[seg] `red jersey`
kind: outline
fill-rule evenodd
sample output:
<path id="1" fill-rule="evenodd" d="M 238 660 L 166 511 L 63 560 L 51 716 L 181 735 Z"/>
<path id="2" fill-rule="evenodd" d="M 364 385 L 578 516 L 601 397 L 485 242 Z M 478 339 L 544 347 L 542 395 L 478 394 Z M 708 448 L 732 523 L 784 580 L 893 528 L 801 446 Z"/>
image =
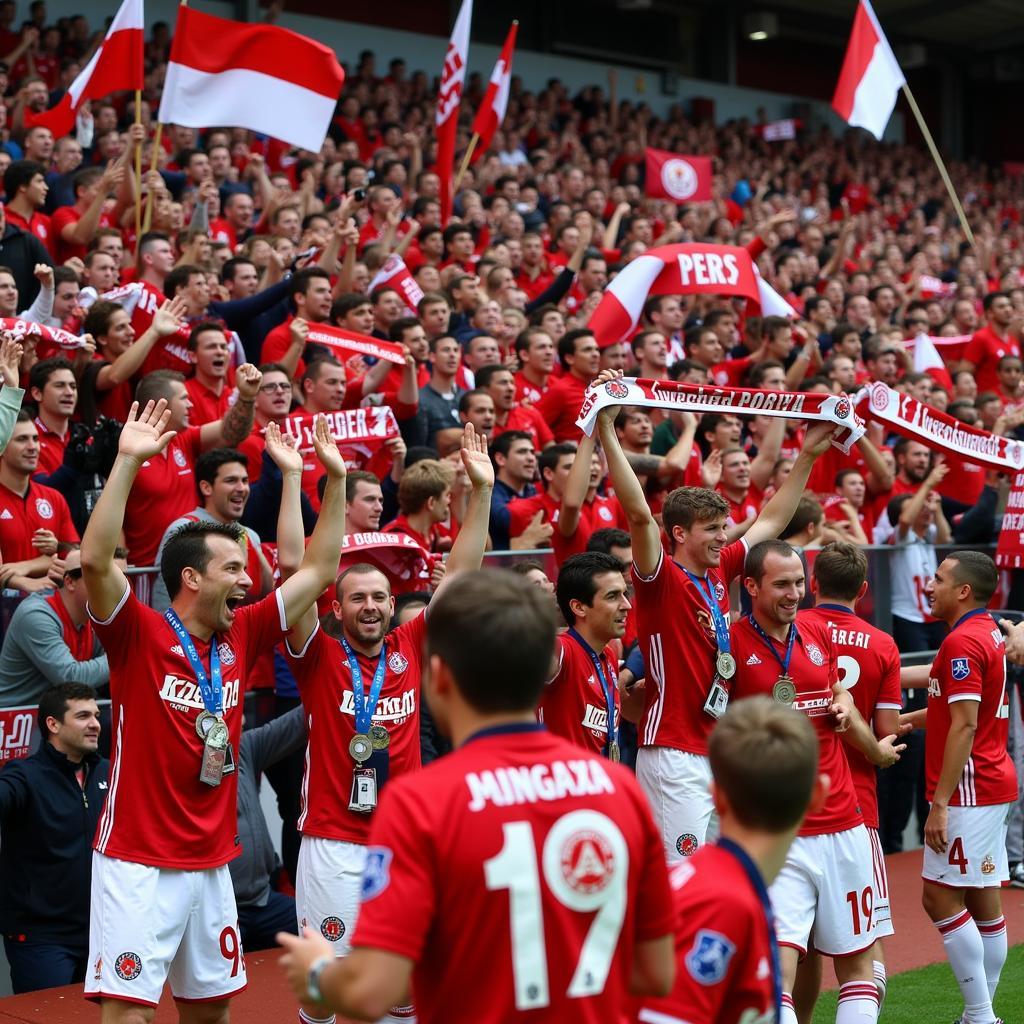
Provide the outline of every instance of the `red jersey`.
<path id="1" fill-rule="evenodd" d="M 583 435 L 576 423 L 588 384 L 573 374 L 567 373 L 551 385 L 536 404 L 537 410 L 549 426 L 557 442 L 570 441 L 578 442 Z"/>
<path id="2" fill-rule="evenodd" d="M 544 490 L 530 497 L 513 499 L 507 506 L 509 517 L 509 537 L 514 538 L 522 534 L 538 511 L 543 511 L 542 522 L 549 522 L 555 527 L 550 538 L 556 561 L 559 565 L 572 555 L 584 552 L 591 536 L 595 530 L 607 527 L 617 527 L 628 530 L 628 525 L 617 499 L 596 495 L 592 501 L 583 505 L 577 527 L 571 536 L 565 538 L 557 527 L 561 511 L 561 501 Z"/>
<path id="3" fill-rule="evenodd" d="M 192 403 L 189 418 L 191 425 L 200 426 L 222 419 L 233 403 L 230 400 L 234 392 L 233 386 L 226 380 L 219 396 L 195 377 L 190 377 L 185 382 L 185 386 Z"/>
<path id="4" fill-rule="evenodd" d="M 68 431 L 61 435 L 50 430 L 38 415 L 34 421 L 37 429 L 40 448 L 39 460 L 36 472 L 45 475 L 49 475 L 55 472 L 63 463 L 64 455 L 68 437 Z"/>
<path id="5" fill-rule="evenodd" d="M 745 374 L 754 361 L 751 356 L 725 360 L 715 365 L 710 372 L 714 384 L 720 386 L 739 387 Z"/>
<path id="6" fill-rule="evenodd" d="M 597 754 L 605 753 L 608 741 L 608 715 L 606 698 L 588 647 L 567 632 L 556 637 L 558 669 L 548 683 L 541 700 L 538 716 L 551 732 L 582 746 Z M 612 702 L 614 717 L 613 727 L 616 733 L 619 725 L 617 677 L 617 658 L 614 647 L 608 644 L 599 657 Z"/>
<path id="7" fill-rule="evenodd" d="M 76 543 L 80 540 L 65 499 L 59 491 L 30 479 L 25 495 L 20 496 L 0 483 L 0 555 L 5 563 L 30 560 L 38 557 L 40 553 L 31 543 L 33 534 L 37 529 L 46 529 L 55 534 L 59 543 Z"/>
<path id="8" fill-rule="evenodd" d="M 97 828 L 94 849 L 110 857 L 153 866 L 193 871 L 219 867 L 241 854 L 237 832 L 237 776 L 227 773 L 218 787 L 199 781 L 203 747 L 195 723 L 204 706 L 196 676 L 175 633 L 165 617 L 142 604 L 128 587 L 112 615 L 106 621 L 92 620 L 110 663 L 113 743 L 109 795 Z M 230 631 L 216 637 L 222 672 L 223 710 L 234 755 L 238 753 L 244 714 L 244 694 L 253 662 L 287 633 L 287 627 L 279 590 L 258 602 L 238 609 Z M 209 675 L 210 643 L 192 637 L 200 660 Z"/>
<path id="9" fill-rule="evenodd" d="M 503 433 L 509 431 L 523 431 L 530 434 L 534 448 L 538 452 L 554 442 L 554 436 L 550 428 L 539 411 L 531 405 L 518 405 L 509 411 L 506 423 L 502 427 L 496 421 L 492 429 L 491 442 L 495 440 Z"/>
<path id="10" fill-rule="evenodd" d="M 273 363 L 280 362 L 290 349 L 292 343 L 290 325 L 295 316 L 289 315 L 287 319 L 270 330 L 264 338 L 260 351 L 260 363 Z M 293 380 L 299 380 L 305 372 L 306 366 L 305 362 L 300 356 L 293 376 Z"/>
<path id="11" fill-rule="evenodd" d="M 514 374 L 515 388 L 515 399 L 517 403 L 527 402 L 536 405 L 544 394 L 549 390 L 550 382 L 540 386 L 527 379 L 520 370 Z"/>
<path id="12" fill-rule="evenodd" d="M 129 563 L 136 566 L 150 566 L 154 564 L 159 545 L 167 526 L 174 520 L 191 512 L 196 507 L 197 491 L 194 473 L 195 463 L 201 453 L 200 427 L 190 427 L 176 435 L 163 452 L 144 461 L 129 494 L 125 509 L 124 534 L 129 553 Z"/>
<path id="13" fill-rule="evenodd" d="M 715 677 L 716 640 L 714 626 L 706 601 L 681 567 L 663 551 L 653 575 L 645 578 L 634 563 L 632 569 L 639 640 L 646 667 L 645 708 L 638 730 L 640 744 L 663 746 L 707 756 L 707 738 L 716 720 L 702 710 Z M 720 566 L 708 570 L 706 578 L 714 589 L 714 597 L 728 623 L 729 607 L 728 586 L 741 572 L 748 547 L 742 539 L 721 549 Z M 702 584 L 706 596 L 708 583 Z"/>
<path id="14" fill-rule="evenodd" d="M 635 945 L 671 934 L 675 922 L 661 842 L 640 789 L 629 771 L 528 723 L 486 728 L 415 778 L 399 779 L 389 787 L 372 828 L 359 917 L 352 945 L 389 951 L 414 960 L 413 997 L 421 1024 L 499 1024 L 524 1018 L 525 1011 L 539 1010 L 538 1020 L 602 1024 L 614 1019 L 625 1002 Z"/>
<path id="15" fill-rule="evenodd" d="M 1020 343 L 1009 331 L 1004 339 L 989 324 L 974 333 L 964 350 L 963 359 L 973 364 L 978 393 L 993 392 L 998 394 L 1000 382 L 996 368 L 1000 358 L 1007 355 L 1021 357 Z"/>
<path id="16" fill-rule="evenodd" d="M 50 225 L 55 251 L 54 255 L 57 262 L 63 264 L 70 258 L 75 257 L 83 260 L 87 253 L 87 246 L 83 244 L 65 241 L 62 237 L 62 232 L 65 227 L 77 224 L 82 215 L 75 206 L 64 206 L 56 209 L 52 215 Z M 115 227 L 108 214 L 102 213 L 97 227 Z"/>
<path id="17" fill-rule="evenodd" d="M 829 776 L 831 784 L 824 808 L 806 816 L 798 834 L 802 836 L 838 833 L 861 824 L 863 820 L 843 742 L 835 731 L 834 720 L 826 711 L 833 702 L 833 684 L 837 679 L 837 654 L 825 624 L 812 620 L 799 624 L 788 673 L 796 685 L 797 693 L 793 707 L 806 713 L 815 727 L 820 744 L 819 771 Z M 731 681 L 730 701 L 757 695 L 772 695 L 773 688 L 782 673 L 779 659 L 784 658 L 787 645 L 772 638 L 771 643 L 778 656 L 774 656 L 748 618 L 744 617 L 731 627 L 732 652 L 737 662 L 737 673 Z"/>
<path id="18" fill-rule="evenodd" d="M 684 1022 L 688 1024 L 750 1024 L 774 1020 L 775 989 L 772 968 L 771 925 L 767 916 L 768 892 L 757 869 L 741 849 L 726 839 L 700 848 L 691 858 L 674 866 L 669 875 L 675 910 L 676 979 L 671 995 L 661 999 L 645 998 L 636 1020 L 645 1024 Z"/>
<path id="19" fill-rule="evenodd" d="M 859 713 L 869 725 L 878 710 L 900 711 L 902 707 L 899 651 L 892 637 L 841 605 L 824 604 L 798 612 L 797 623 L 799 630 L 812 624 L 829 632 L 836 653 L 839 681 L 849 692 Z M 848 748 L 846 752 L 858 800 L 866 826 L 879 829 L 876 767 L 864 756 Z"/>
<path id="20" fill-rule="evenodd" d="M 306 718 L 309 742 L 301 793 L 302 801 L 297 827 L 302 834 L 360 844 L 366 844 L 373 815 L 349 810 L 354 764 L 347 748 L 356 731 L 351 673 L 345 652 L 339 640 L 328 636 L 318 624 L 302 650 L 295 653 L 287 643 L 284 649 L 297 683 Z M 421 766 L 419 733 L 421 693 L 421 663 L 425 631 L 425 615 L 420 615 L 386 635 L 386 674 L 372 721 L 385 727 L 390 735 L 389 778 L 417 771 Z M 364 694 L 368 695 L 378 661 L 356 651 L 363 679 Z"/>
<path id="21" fill-rule="evenodd" d="M 720 488 L 715 488 L 726 501 L 729 507 L 729 524 L 734 525 L 739 525 L 752 517 L 756 518 L 760 511 L 763 500 L 763 494 L 752 482 L 742 500 L 736 501 Z"/>
<path id="22" fill-rule="evenodd" d="M 1005 640 L 1000 629 L 985 609 L 978 609 L 962 617 L 944 639 L 930 669 L 925 755 L 926 797 L 932 800 L 941 773 L 951 720 L 949 704 L 961 700 L 972 700 L 979 703 L 977 728 L 971 750 L 960 781 L 949 798 L 950 806 L 986 806 L 1014 802 L 1018 796 L 1017 780 L 1013 763 L 1007 751 L 1009 718 Z"/>
<path id="23" fill-rule="evenodd" d="M 533 302 L 554 283 L 556 275 L 546 267 L 541 270 L 535 278 L 531 279 L 525 268 L 521 267 L 515 274 L 517 287 L 526 293 L 528 302 Z"/>
<path id="24" fill-rule="evenodd" d="M 56 255 L 53 234 L 50 217 L 37 211 L 33 211 L 31 218 L 27 221 L 8 206 L 6 210 L 6 221 L 24 231 L 37 237 L 52 256 Z"/>
<path id="25" fill-rule="evenodd" d="M 425 552 L 442 553 L 450 550 L 457 530 L 453 531 L 450 526 L 446 528 L 443 523 L 436 523 L 432 525 L 428 536 L 424 536 L 413 527 L 405 515 L 399 515 L 382 529 L 384 533 L 400 533 L 411 537 Z"/>

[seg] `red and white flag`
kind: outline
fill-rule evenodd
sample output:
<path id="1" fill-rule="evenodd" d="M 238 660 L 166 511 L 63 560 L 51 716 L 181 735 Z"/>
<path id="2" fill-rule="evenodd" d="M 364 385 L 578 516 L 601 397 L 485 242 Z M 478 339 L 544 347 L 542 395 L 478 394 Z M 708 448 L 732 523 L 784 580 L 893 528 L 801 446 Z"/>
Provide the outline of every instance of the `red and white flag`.
<path id="1" fill-rule="evenodd" d="M 144 88 L 144 21 L 143 0 L 124 0 L 114 18 L 103 42 L 90 61 L 71 84 L 61 101 L 50 110 L 37 114 L 26 110 L 24 119 L 26 128 L 41 126 L 49 128 L 57 139 L 74 131 L 78 110 L 86 100 L 100 99 L 114 92 Z"/>
<path id="2" fill-rule="evenodd" d="M 387 286 L 397 291 L 411 316 L 418 316 L 418 304 L 424 297 L 424 293 L 400 256 L 392 254 L 385 261 L 367 288 L 367 294 L 372 296 L 377 288 Z"/>
<path id="3" fill-rule="evenodd" d="M 913 355 L 913 367 L 915 373 L 925 373 L 929 375 L 948 391 L 952 392 L 953 382 L 946 364 L 932 340 L 926 333 L 922 332 L 914 338 Z"/>
<path id="4" fill-rule="evenodd" d="M 437 156 L 436 170 L 441 180 L 440 196 L 442 225 L 448 225 L 452 211 L 452 177 L 458 116 L 467 63 L 473 0 L 464 0 L 456 20 L 444 59 L 436 114 Z"/>
<path id="5" fill-rule="evenodd" d="M 880 140 L 895 106 L 899 90 L 905 83 L 905 79 L 894 54 L 883 32 L 869 0 L 859 0 L 851 35 L 832 103 L 833 109 L 852 126 L 863 127 Z"/>
<path id="6" fill-rule="evenodd" d="M 789 118 L 766 123 L 759 126 L 760 134 L 765 141 L 785 141 L 794 140 L 801 125 L 798 119 Z"/>
<path id="7" fill-rule="evenodd" d="M 401 366 L 405 365 L 405 350 L 401 344 L 379 339 L 325 323 L 309 324 L 307 343 L 319 344 L 349 354 L 354 353 L 379 359 Z"/>
<path id="8" fill-rule="evenodd" d="M 519 21 L 513 21 L 498 59 L 493 70 L 487 89 L 472 125 L 472 132 L 480 137 L 471 161 L 474 164 L 488 149 L 495 133 L 504 120 L 510 91 L 512 60 Z"/>
<path id="9" fill-rule="evenodd" d="M 217 125 L 247 128 L 313 152 L 320 151 L 344 81 L 344 74 L 331 48 L 278 26 L 235 23 L 180 5 L 159 113 L 159 121 L 190 127 Z"/>
<path id="10" fill-rule="evenodd" d="M 645 152 L 645 192 L 648 197 L 666 199 L 677 203 L 710 201 L 712 197 L 712 161 L 710 157 L 687 155 L 678 155 L 669 151 L 647 148 Z"/>

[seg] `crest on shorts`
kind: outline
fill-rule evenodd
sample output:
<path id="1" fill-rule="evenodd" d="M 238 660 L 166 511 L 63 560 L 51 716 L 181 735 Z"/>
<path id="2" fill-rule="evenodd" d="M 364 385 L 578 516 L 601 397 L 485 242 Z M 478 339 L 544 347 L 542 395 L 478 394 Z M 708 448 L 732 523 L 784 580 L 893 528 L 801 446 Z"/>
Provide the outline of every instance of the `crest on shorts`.
<path id="1" fill-rule="evenodd" d="M 228 643 L 223 642 L 218 645 L 218 654 L 221 662 L 226 666 L 230 666 L 234 664 L 236 660 L 233 650 Z"/>
<path id="2" fill-rule="evenodd" d="M 961 681 L 967 678 L 970 675 L 969 658 L 954 658 L 951 662 L 951 673 L 954 680 Z"/>
<path id="3" fill-rule="evenodd" d="M 699 983 L 706 986 L 716 984 L 723 979 L 736 949 L 735 945 L 720 933 L 702 928 L 696 935 L 693 946 L 686 958 L 687 968 L 691 976 Z"/>
<path id="4" fill-rule="evenodd" d="M 685 833 L 678 837 L 676 843 L 676 848 L 679 854 L 686 857 L 689 857 L 696 853 L 699 846 L 699 842 L 696 836 L 691 833 Z"/>
<path id="5" fill-rule="evenodd" d="M 101 980 L 102 972 L 102 965 L 103 961 L 101 956 L 95 961 L 94 968 L 94 980 L 97 981 Z"/>
<path id="6" fill-rule="evenodd" d="M 622 399 L 628 396 L 629 392 L 628 386 L 619 380 L 611 380 L 604 385 L 605 392 L 610 396 L 617 399 Z"/>
<path id="7" fill-rule="evenodd" d="M 115 970 L 119 978 L 126 981 L 133 981 L 141 974 L 142 966 L 142 962 L 141 958 L 137 953 L 131 952 L 124 952 L 118 956 L 115 962 Z"/>
<path id="8" fill-rule="evenodd" d="M 387 663 L 389 668 L 396 673 L 401 673 L 405 671 L 408 666 L 408 661 L 400 652 L 394 651 L 389 655 Z"/>
<path id="9" fill-rule="evenodd" d="M 320 931 L 324 938 L 331 942 L 337 942 L 343 937 L 346 931 L 346 926 L 339 916 L 328 916 L 321 922 Z"/>
<path id="10" fill-rule="evenodd" d="M 989 854 L 984 857 L 981 867 L 982 874 L 988 875 L 994 873 L 996 870 L 996 866 L 992 856 Z"/>
<path id="11" fill-rule="evenodd" d="M 365 902 L 379 895 L 388 887 L 390 880 L 389 869 L 393 854 L 389 847 L 371 846 L 367 848 L 367 857 L 363 872 L 361 892 L 361 900 Z"/>
<path id="12" fill-rule="evenodd" d="M 809 658 L 814 665 L 819 667 L 823 665 L 825 661 L 824 655 L 819 647 L 813 643 L 806 644 L 806 651 Z"/>
<path id="13" fill-rule="evenodd" d="M 36 498 L 36 510 L 40 518 L 45 519 L 51 519 L 54 515 L 54 510 L 50 501 L 44 498 Z"/>

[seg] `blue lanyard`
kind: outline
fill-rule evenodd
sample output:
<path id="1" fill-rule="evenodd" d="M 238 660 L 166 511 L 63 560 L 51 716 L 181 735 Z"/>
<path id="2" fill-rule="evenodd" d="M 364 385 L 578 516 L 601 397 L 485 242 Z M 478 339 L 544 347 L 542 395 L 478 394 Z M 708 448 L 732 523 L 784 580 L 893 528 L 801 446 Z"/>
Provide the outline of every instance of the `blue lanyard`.
<path id="1" fill-rule="evenodd" d="M 780 666 L 784 676 L 788 676 L 795 641 L 799 635 L 795 623 L 790 625 L 784 658 L 779 655 L 774 642 L 761 627 L 751 614 L 748 619 L 754 629 L 765 643 Z"/>
<path id="2" fill-rule="evenodd" d="M 568 633 L 583 649 L 589 656 L 601 685 L 605 701 L 607 716 L 607 741 L 608 747 L 617 740 L 618 729 L 615 720 L 614 694 L 604 673 L 600 658 L 597 654 L 576 630 L 570 627 Z"/>
<path id="3" fill-rule="evenodd" d="M 341 642 L 347 657 L 351 675 L 353 691 L 354 721 L 356 733 L 365 735 L 371 727 L 373 714 L 376 708 L 384 681 L 386 670 L 387 644 L 382 645 L 368 698 L 365 696 L 362 673 L 357 656 L 346 639 L 342 637 Z"/>
<path id="4" fill-rule="evenodd" d="M 717 649 L 721 652 L 730 653 L 730 633 L 727 621 L 714 595 L 712 583 L 706 576 L 703 580 L 676 562 L 675 564 L 683 571 L 700 593 L 710 612 L 716 636 Z M 707 583 L 707 590 L 704 589 L 703 583 Z"/>
<path id="5" fill-rule="evenodd" d="M 720 838 L 717 843 L 719 847 L 734 856 L 739 862 L 758 896 L 765 916 L 769 937 L 773 984 L 773 998 L 776 1022 L 781 1019 L 782 992 L 782 977 L 779 950 L 774 921 L 774 917 L 769 894 L 759 869 L 747 853 L 736 843 L 726 838 Z"/>
<path id="6" fill-rule="evenodd" d="M 210 649 L 210 675 L 208 676 L 202 664 L 192 638 L 173 609 L 169 607 L 165 613 L 165 618 L 176 634 L 199 686 L 204 706 L 207 712 L 220 716 L 223 712 L 222 676 L 216 635 L 211 636 Z"/>

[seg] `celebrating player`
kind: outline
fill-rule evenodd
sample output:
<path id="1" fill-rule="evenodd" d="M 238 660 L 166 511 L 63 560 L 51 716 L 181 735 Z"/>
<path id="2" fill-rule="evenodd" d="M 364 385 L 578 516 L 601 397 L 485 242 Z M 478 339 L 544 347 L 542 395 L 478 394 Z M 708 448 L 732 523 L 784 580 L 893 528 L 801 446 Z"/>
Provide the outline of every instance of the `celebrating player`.
<path id="1" fill-rule="evenodd" d="M 427 612 L 387 634 L 395 605 L 387 577 L 373 566 L 357 563 L 337 577 L 334 615 L 341 628 L 337 640 L 319 627 L 315 607 L 299 620 L 285 647 L 306 713 L 309 742 L 298 827 L 302 835 L 296 879 L 296 902 L 299 925 L 319 931 L 339 957 L 348 953 L 358 912 L 360 880 L 367 861 L 367 841 L 381 790 L 387 782 L 420 768 L 420 720 L 423 641 Z M 467 513 L 449 557 L 447 575 L 438 593 L 460 572 L 479 568 L 486 544 L 493 474 L 485 440 L 469 423 L 463 434 L 462 461 L 473 487 Z M 301 558 L 303 540 L 299 510 L 302 456 L 279 442 L 277 427 L 267 427 L 267 447 L 285 475 L 278 535 L 282 576 L 286 576 Z M 304 1022 L 331 1020 L 322 1008 L 307 1000 L 299 1014 Z M 396 1005 L 387 1019 L 408 1019 L 413 1008 Z"/>
<path id="2" fill-rule="evenodd" d="M 818 739 L 807 718 L 764 696 L 735 702 L 713 728 L 709 740 L 713 800 L 720 824 L 720 839 L 673 868 L 669 878 L 676 904 L 676 983 L 669 998 L 644 1000 L 637 1019 L 645 1024 L 746 1024 L 779 1019 L 782 987 L 773 913 L 767 889 L 781 868 L 806 811 L 819 811 L 826 797 L 828 782 L 818 775 Z"/>
<path id="3" fill-rule="evenodd" d="M 162 453 L 175 435 L 166 429 L 171 413 L 163 400 L 133 408 L 119 440 L 119 454 L 82 539 L 82 565 L 90 612 L 110 662 L 114 740 L 109 795 L 95 838 L 87 995 L 102 1002 L 103 1024 L 150 1019 L 168 978 L 183 1022 L 228 1021 L 228 999 L 247 985 L 238 934 L 236 906 L 227 864 L 237 855 L 235 752 L 241 733 L 248 669 L 264 650 L 274 645 L 313 605 L 336 569 L 342 543 L 345 466 L 322 418 L 316 423 L 315 452 L 329 475 L 322 512 L 299 571 L 278 590 L 257 603 L 240 608 L 250 584 L 240 526 L 201 522 L 186 524 L 166 543 L 161 570 L 172 603 L 164 616 L 140 604 L 114 560 L 127 498 L 140 465 Z"/>
<path id="4" fill-rule="evenodd" d="M 293 989 L 358 1019 L 375 1020 L 411 988 L 422 1024 L 496 1024 L 536 1010 L 539 1019 L 604 1024 L 622 1012 L 626 992 L 666 994 L 671 986 L 673 910 L 659 838 L 642 795 L 628 770 L 549 733 L 534 719 L 556 638 L 549 600 L 526 580 L 509 572 L 485 571 L 458 576 L 433 602 L 426 628 L 428 700 L 437 724 L 458 748 L 417 775 L 393 781 L 373 822 L 352 955 L 336 962 L 329 944 L 309 928 L 304 938 L 277 936 L 290 952 L 282 960 Z"/>
<path id="5" fill-rule="evenodd" d="M 728 705 L 730 681 L 736 673 L 736 661 L 730 647 L 728 586 L 740 572 L 748 547 L 777 535 L 791 520 L 816 458 L 827 450 L 834 427 L 820 422 L 808 428 L 802 449 L 787 479 L 740 541 L 726 545 L 727 502 L 719 495 L 703 488 L 681 487 L 668 494 L 661 512 L 672 558 L 666 558 L 661 533 L 642 488 L 624 456 L 614 429 L 615 406 L 601 412 L 598 425 L 616 495 L 630 523 L 638 633 L 646 664 L 645 709 L 639 725 L 637 777 L 652 804 L 668 858 L 672 862 L 692 854 L 704 841 L 712 810 L 707 745 L 707 734 Z M 617 371 L 606 371 L 594 381 L 597 387 L 622 375 Z"/>

